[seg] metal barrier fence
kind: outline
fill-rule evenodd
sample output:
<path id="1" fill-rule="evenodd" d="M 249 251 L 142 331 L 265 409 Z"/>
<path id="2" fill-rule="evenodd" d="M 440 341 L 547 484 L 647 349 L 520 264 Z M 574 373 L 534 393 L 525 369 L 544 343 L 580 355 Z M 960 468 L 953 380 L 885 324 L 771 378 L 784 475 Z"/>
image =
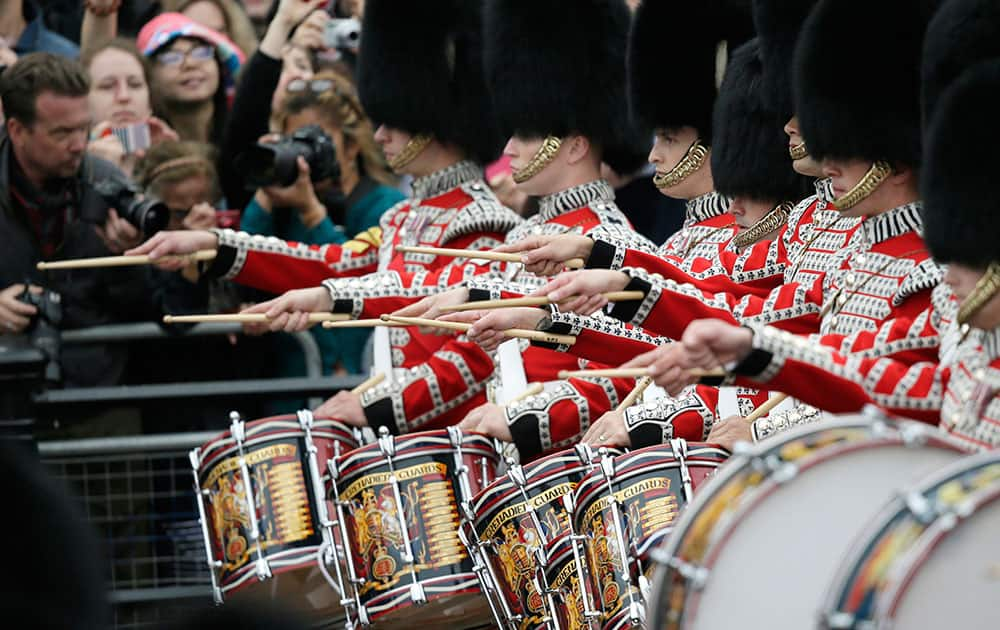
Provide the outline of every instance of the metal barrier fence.
<path id="1" fill-rule="evenodd" d="M 194 497 L 188 451 L 210 439 L 215 433 L 213 432 L 47 442 L 38 445 L 42 461 L 52 474 L 66 483 L 97 532 L 105 548 L 109 566 L 109 583 L 117 628 L 139 628 L 170 616 L 188 599 L 203 603 L 210 601 L 209 579 Z"/>

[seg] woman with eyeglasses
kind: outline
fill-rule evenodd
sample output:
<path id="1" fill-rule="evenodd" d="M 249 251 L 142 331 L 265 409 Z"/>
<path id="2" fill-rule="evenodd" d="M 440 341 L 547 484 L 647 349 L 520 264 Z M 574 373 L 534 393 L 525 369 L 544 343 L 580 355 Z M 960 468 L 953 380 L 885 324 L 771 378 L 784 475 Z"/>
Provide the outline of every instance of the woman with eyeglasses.
<path id="1" fill-rule="evenodd" d="M 241 229 L 252 234 L 262 234 L 307 244 L 345 243 L 348 238 L 379 225 L 380 215 L 405 197 L 394 186 L 395 180 L 375 142 L 372 124 L 364 113 L 352 84 L 342 76 L 327 72 L 310 79 L 295 79 L 287 83 L 282 106 L 274 118 L 281 133 L 285 135 L 309 125 L 318 125 L 334 142 L 340 174 L 339 181 L 320 181 L 313 185 L 306 162 L 300 158 L 298 181 L 288 187 L 260 188 L 242 214 Z M 329 330 L 316 327 L 310 330 L 320 348 L 325 373 L 361 373 L 363 349 L 371 333 L 366 330 Z M 278 353 L 280 376 L 305 375 L 304 363 L 299 350 L 279 337 L 274 341 L 282 346 Z"/>
<path id="2" fill-rule="evenodd" d="M 236 75 L 244 61 L 244 54 L 226 36 L 205 27 L 179 13 L 164 13 L 144 25 L 137 39 L 138 48 L 152 63 L 152 90 L 154 110 L 175 129 L 182 140 L 190 140 L 218 145 L 221 141 Z"/>

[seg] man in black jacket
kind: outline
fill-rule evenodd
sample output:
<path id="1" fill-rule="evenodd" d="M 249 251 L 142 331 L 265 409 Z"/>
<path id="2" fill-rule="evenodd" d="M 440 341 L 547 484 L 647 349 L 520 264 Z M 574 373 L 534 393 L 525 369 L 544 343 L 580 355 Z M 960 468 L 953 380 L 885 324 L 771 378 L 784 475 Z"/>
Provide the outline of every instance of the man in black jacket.
<path id="1" fill-rule="evenodd" d="M 152 310 L 151 292 L 143 268 L 86 269 L 44 273 L 36 270 L 38 261 L 104 256 L 120 253 L 141 241 L 141 233 L 107 206 L 93 188 L 92 183 L 125 177 L 111 164 L 84 154 L 91 124 L 87 100 L 89 81 L 83 68 L 75 61 L 43 52 L 24 56 L 0 76 L 0 93 L 6 117 L 0 140 L 0 270 L 0 334 L 19 334 L 38 316 L 37 309 L 18 300 L 28 286 L 37 293 L 44 287 L 61 294 L 62 328 L 71 329 L 151 316 Z M 62 351 L 63 383 L 74 386 L 117 384 L 125 363 L 125 347 L 70 346 Z"/>

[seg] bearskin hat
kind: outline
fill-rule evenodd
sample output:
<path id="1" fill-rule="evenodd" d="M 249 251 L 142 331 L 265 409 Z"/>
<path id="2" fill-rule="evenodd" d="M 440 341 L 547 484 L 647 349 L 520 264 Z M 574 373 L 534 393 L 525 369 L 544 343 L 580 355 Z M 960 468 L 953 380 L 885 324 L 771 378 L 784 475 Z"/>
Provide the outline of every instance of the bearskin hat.
<path id="1" fill-rule="evenodd" d="M 706 142 L 712 135 L 712 109 L 717 94 L 721 43 L 725 41 L 730 52 L 754 36 L 749 0 L 697 0 L 680 2 L 669 0 L 644 0 L 637 9 L 632 24 L 628 49 L 628 86 L 630 110 L 633 117 L 644 127 L 652 129 L 673 129 L 688 126 L 696 128 Z"/>
<path id="2" fill-rule="evenodd" d="M 616 144 L 626 121 L 624 62 L 629 13 L 623 2 L 614 0 L 580 0 L 569 3 L 562 0 L 485 0 L 485 64 L 487 81 L 500 129 L 506 135 L 519 135 L 527 137 L 564 136 L 577 132 L 603 147 Z"/>
<path id="3" fill-rule="evenodd" d="M 492 123 L 489 100 L 482 71 L 482 17 L 479 3 L 462 0 L 421 0 L 417 2 L 400 2 L 393 0 L 369 0 L 366 5 L 362 27 L 357 73 L 359 97 L 368 115 L 377 124 L 385 124 L 416 134 L 430 134 L 440 141 L 461 147 L 470 159 L 486 162 L 496 158 L 501 148 L 501 138 Z"/>
<path id="4" fill-rule="evenodd" d="M 759 201 L 797 201 L 806 196 L 809 185 L 808 179 L 794 172 L 788 153 L 788 140 L 783 130 L 788 118 L 787 113 L 772 110 L 764 85 L 764 69 L 757 40 L 752 40 L 735 51 L 727 69 L 714 110 L 714 128 L 711 159 L 713 177 L 716 191 L 730 197 L 747 197 Z"/>
<path id="5" fill-rule="evenodd" d="M 922 94 L 924 123 L 929 123 L 938 100 L 953 80 L 966 69 L 983 60 L 1000 57 L 1000 3 L 995 0 L 948 0 L 932 19 L 928 28 L 924 45 Z"/>
<path id="6" fill-rule="evenodd" d="M 757 34 L 764 71 L 763 78 L 766 98 L 770 102 L 769 106 L 776 111 L 789 113 L 789 119 L 794 112 L 793 91 L 793 59 L 796 44 L 804 23 L 811 10 L 816 5 L 816 0 L 753 0 L 753 19 Z"/>
<path id="7" fill-rule="evenodd" d="M 996 147 L 1000 144 L 1000 118 L 996 116 L 995 104 L 1000 96 L 1000 58 L 980 63 L 960 76 L 939 99 L 927 131 L 927 154 L 921 181 L 925 225 L 924 238 L 935 259 L 943 263 L 957 262 L 968 266 L 984 268 L 991 262 L 1000 261 L 1000 201 L 993 192 L 996 176 L 994 167 Z"/>
<path id="8" fill-rule="evenodd" d="M 938 0 L 820 0 L 806 21 L 796 48 L 794 66 L 795 110 L 811 154 L 818 159 L 829 157 L 845 159 L 881 160 L 912 166 L 920 165 L 921 158 L 920 91 L 920 63 L 924 34 Z M 845 46 L 845 37 L 858 44 Z"/>

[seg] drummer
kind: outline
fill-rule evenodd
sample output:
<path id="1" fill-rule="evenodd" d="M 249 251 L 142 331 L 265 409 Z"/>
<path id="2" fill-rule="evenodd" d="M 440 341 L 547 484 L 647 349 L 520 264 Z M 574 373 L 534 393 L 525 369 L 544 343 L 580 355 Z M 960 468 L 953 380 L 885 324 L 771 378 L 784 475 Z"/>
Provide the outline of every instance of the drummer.
<path id="1" fill-rule="evenodd" d="M 838 353 L 842 340 L 829 336 L 813 342 L 773 328 L 754 326 L 743 328 L 708 320 L 692 323 L 681 342 L 667 354 L 635 362 L 652 364 L 659 382 L 673 390 L 686 383 L 685 370 L 695 367 L 728 365 L 741 382 L 765 384 L 835 413 L 857 412 L 866 404 L 875 404 L 895 414 L 939 424 L 944 431 L 964 441 L 972 449 L 1000 448 L 1000 267 L 998 205 L 992 194 L 995 157 L 990 149 L 1000 141 L 1000 122 L 986 105 L 1000 89 L 1000 58 L 982 62 L 961 76 L 942 98 L 927 131 L 927 156 L 922 187 L 927 244 L 938 261 L 949 266 L 944 280 L 959 304 L 956 320 L 947 324 L 942 333 L 940 362 L 913 362 Z M 977 141 L 956 143 L 955 138 L 973 138 Z M 751 427 L 743 426 L 744 439 Z"/>

